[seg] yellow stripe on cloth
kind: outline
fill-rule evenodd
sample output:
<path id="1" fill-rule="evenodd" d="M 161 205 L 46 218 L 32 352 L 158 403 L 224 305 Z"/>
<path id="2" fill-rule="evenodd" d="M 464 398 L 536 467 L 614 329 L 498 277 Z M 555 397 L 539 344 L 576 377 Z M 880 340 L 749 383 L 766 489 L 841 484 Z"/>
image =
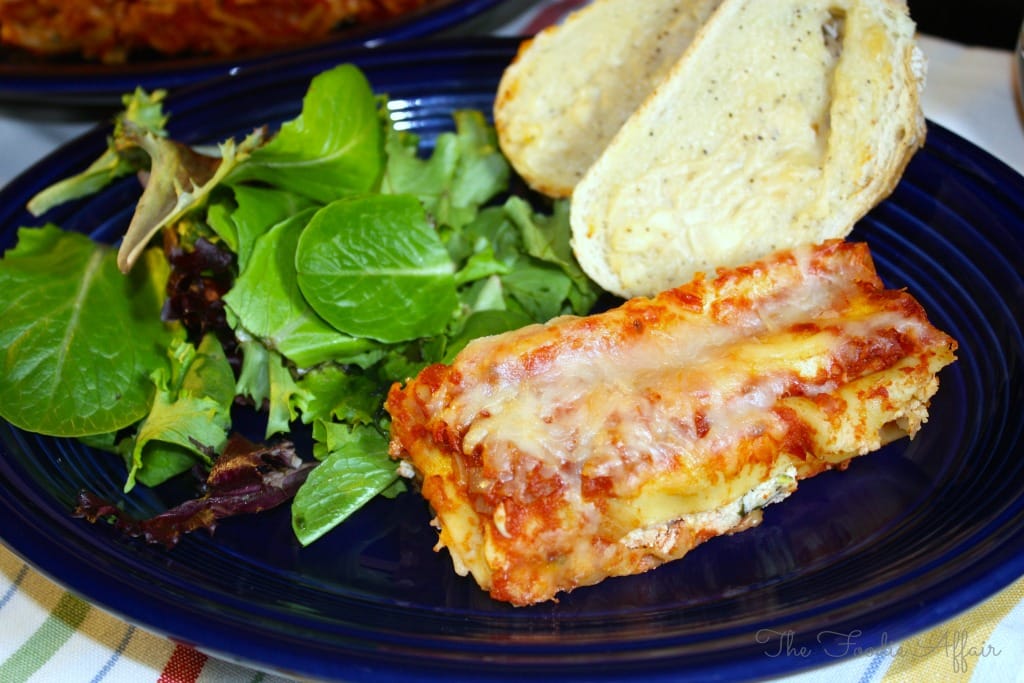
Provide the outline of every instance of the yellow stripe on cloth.
<path id="1" fill-rule="evenodd" d="M 882 679 L 882 683 L 918 683 L 922 681 L 942 681 L 946 683 L 961 683 L 969 681 L 980 658 L 999 657 L 1000 651 L 988 642 L 997 625 L 1024 599 L 1024 577 L 999 593 L 963 614 L 925 632 L 900 643 L 899 656 L 894 658 Z"/>
<path id="2" fill-rule="evenodd" d="M 44 609 L 49 612 L 53 612 L 58 602 L 64 597 L 65 591 L 40 573 L 35 571 L 29 571 L 18 587 L 19 591 L 29 596 Z M 0 571 L 14 578 L 16 572 L 20 573 L 20 568 L 26 566 L 19 558 L 6 548 L 1 548 L 0 553 Z"/>
<path id="3" fill-rule="evenodd" d="M 0 544 L 0 572 L 12 578 L 18 573 L 24 564 L 22 560 L 11 551 Z"/>
<path id="4" fill-rule="evenodd" d="M 124 650 L 124 659 L 143 665 L 151 670 L 161 671 L 169 660 L 175 648 L 174 643 L 166 638 L 156 635 L 137 628 Z"/>
<path id="5" fill-rule="evenodd" d="M 169 641 L 131 626 L 103 610 L 93 607 L 77 630 L 59 650 L 36 672 L 34 681 L 100 681 L 104 680 L 127 681 L 139 681 L 156 680 L 174 647 Z"/>

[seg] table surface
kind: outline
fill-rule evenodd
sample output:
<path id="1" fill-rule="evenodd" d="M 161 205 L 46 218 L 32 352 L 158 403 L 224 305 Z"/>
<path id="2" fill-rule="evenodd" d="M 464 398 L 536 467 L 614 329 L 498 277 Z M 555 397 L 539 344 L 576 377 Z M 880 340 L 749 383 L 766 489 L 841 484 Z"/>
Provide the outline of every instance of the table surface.
<path id="1" fill-rule="evenodd" d="M 0 681 L 123 681 L 127 682 L 262 681 L 272 683 L 286 679 L 219 660 L 126 623 L 65 591 L 0 544 Z M 833 681 L 1024 681 L 1024 578 L 973 609 L 925 633 L 881 651 L 841 660 L 823 670 L 787 677 L 785 681 L 817 681 L 826 676 Z M 1017 97 L 1013 54 L 1007 50 L 973 47 L 925 34 L 919 38 L 930 67 L 923 105 L 928 120 L 948 128 L 987 151 L 1020 173 L 1024 173 L 1024 123 Z M 0 105 L 0 187 L 65 142 L 96 125 L 95 111 L 64 109 L 35 105 Z M 529 35 L 584 2 L 577 0 L 509 1 L 453 31 L 461 34 Z"/>

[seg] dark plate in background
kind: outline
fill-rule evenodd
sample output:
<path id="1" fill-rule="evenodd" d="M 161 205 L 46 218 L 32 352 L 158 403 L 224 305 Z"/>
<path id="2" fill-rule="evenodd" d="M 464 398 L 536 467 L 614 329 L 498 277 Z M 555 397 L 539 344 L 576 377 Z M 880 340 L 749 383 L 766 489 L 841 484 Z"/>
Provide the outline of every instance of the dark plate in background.
<path id="1" fill-rule="evenodd" d="M 48 104 L 83 105 L 120 105 L 120 96 L 139 86 L 149 90 L 160 88 L 171 89 L 230 74 L 239 68 L 251 67 L 290 57 L 311 56 L 319 51 L 426 37 L 466 22 L 499 4 L 502 0 L 433 0 L 420 9 L 383 22 L 367 23 L 340 28 L 330 36 L 302 46 L 234 56 L 151 58 L 119 65 L 106 65 L 67 58 L 55 59 L 36 58 L 16 48 L 0 47 L 0 101 Z"/>
<path id="2" fill-rule="evenodd" d="M 214 537 L 196 533 L 171 552 L 125 540 L 105 525 L 92 526 L 68 514 L 82 486 L 108 497 L 118 497 L 125 473 L 116 459 L 71 441 L 34 436 L 0 422 L 0 536 L 8 546 L 58 583 L 135 624 L 227 659 L 293 675 L 349 681 L 428 680 L 521 680 L 533 674 L 570 680 L 731 680 L 773 676 L 834 662 L 853 633 L 856 647 L 877 648 L 915 634 L 976 604 L 1024 574 L 1024 450 L 1021 440 L 1024 280 L 1024 179 L 992 157 L 938 126 L 931 127 L 927 146 L 914 158 L 897 190 L 858 225 L 850 239 L 868 241 L 887 285 L 908 288 L 927 309 L 934 323 L 960 341 L 959 362 L 943 371 L 929 422 L 914 441 L 904 440 L 853 462 L 846 472 L 829 472 L 804 483 L 788 501 L 768 508 L 760 528 L 712 540 L 681 560 L 644 575 L 617 579 L 576 591 L 555 603 L 519 609 L 491 601 L 471 580 L 453 574 L 448 556 L 431 551 L 435 538 L 424 503 L 414 494 L 374 501 L 336 531 L 304 550 L 292 537 L 288 509 L 222 523 Z M 396 118 L 428 139 L 449 126 L 453 108 L 489 109 L 497 82 L 517 42 L 480 39 L 317 54 L 183 91 L 168 101 L 172 136 L 189 143 L 212 142 L 294 115 L 311 76 L 343 60 L 359 63 L 378 90 L 390 94 Z M 37 224 L 21 207 L 36 191 L 84 166 L 103 148 L 107 131 L 99 128 L 61 149 L 10 183 L 0 195 L 0 248 L 10 248 L 18 225 Z M 130 178 L 96 197 L 54 210 L 47 220 L 112 241 L 123 231 L 139 190 Z M 153 514 L 172 502 L 173 492 L 138 490 L 125 503 L 130 513 Z M 770 656 L 784 646 L 806 648 L 807 656 Z"/>

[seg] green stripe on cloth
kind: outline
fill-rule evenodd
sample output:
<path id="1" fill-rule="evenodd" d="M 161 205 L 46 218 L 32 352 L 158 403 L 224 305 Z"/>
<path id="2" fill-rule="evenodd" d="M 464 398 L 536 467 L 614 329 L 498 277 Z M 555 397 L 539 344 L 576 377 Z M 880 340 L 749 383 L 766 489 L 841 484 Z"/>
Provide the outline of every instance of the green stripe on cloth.
<path id="1" fill-rule="evenodd" d="M 71 637 L 82 623 L 90 609 L 89 605 L 66 591 L 60 599 L 50 615 L 8 660 L 0 664 L 0 681 L 7 683 L 24 683 L 52 657 Z"/>

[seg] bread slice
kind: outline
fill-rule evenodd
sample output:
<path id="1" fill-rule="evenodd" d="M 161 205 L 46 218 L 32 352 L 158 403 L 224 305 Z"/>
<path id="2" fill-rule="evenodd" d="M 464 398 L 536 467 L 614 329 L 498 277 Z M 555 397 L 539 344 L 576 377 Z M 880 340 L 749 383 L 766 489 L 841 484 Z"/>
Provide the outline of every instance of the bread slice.
<path id="1" fill-rule="evenodd" d="M 847 236 L 855 222 L 893 190 L 910 158 L 924 142 L 925 124 L 920 105 L 926 63 L 915 42 L 915 26 L 903 1 L 889 0 L 724 0 L 668 75 L 622 127 L 573 191 L 571 213 L 573 248 L 582 267 L 601 287 L 623 296 L 649 295 L 689 281 L 695 273 L 754 261 L 775 250 Z"/>
<path id="2" fill-rule="evenodd" d="M 523 43 L 515 59 L 504 73 L 497 92 L 494 115 L 500 146 L 518 173 L 536 190 L 554 197 L 566 197 L 601 152 L 624 121 L 671 68 L 721 0 L 596 0 L 571 14 L 559 25 L 552 26 Z"/>

